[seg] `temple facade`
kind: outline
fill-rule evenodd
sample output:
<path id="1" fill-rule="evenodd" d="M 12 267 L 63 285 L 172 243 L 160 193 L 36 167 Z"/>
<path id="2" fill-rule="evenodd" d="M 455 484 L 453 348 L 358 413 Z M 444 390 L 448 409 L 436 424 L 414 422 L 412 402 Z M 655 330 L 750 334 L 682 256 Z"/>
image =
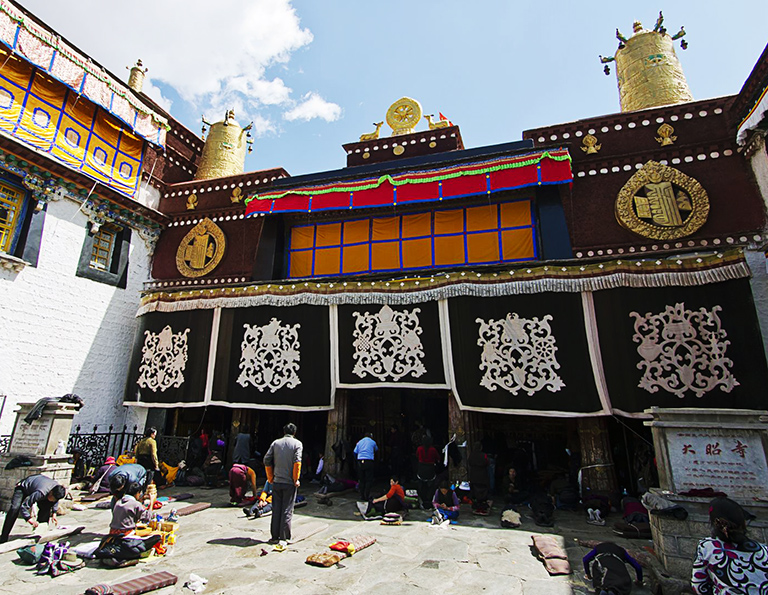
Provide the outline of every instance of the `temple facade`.
<path id="1" fill-rule="evenodd" d="M 514 463 L 537 469 L 582 469 L 585 487 L 607 490 L 653 483 L 653 455 L 643 422 L 650 407 L 766 409 L 768 306 L 764 247 L 768 163 L 765 152 L 765 53 L 739 95 L 694 101 L 673 46 L 686 32 L 667 33 L 661 15 L 651 30 L 636 22 L 629 38 L 617 32 L 618 49 L 600 62 L 616 69 L 621 112 L 528 130 L 506 144 L 465 148 L 459 126 L 412 97 L 388 98 L 373 130 L 342 146 L 347 160 L 334 170 L 293 177 L 282 168 L 244 172 L 251 131 L 231 109 L 217 122 L 205 122 L 202 138 L 186 129 L 140 92 L 144 66 L 137 62 L 127 86 L 102 69 L 77 70 L 76 50 L 6 0 L 0 0 L 2 58 L 9 65 L 0 72 L 0 272 L 4 328 L 10 329 L 0 372 L 0 390 L 11 404 L 75 391 L 87 402 L 75 423 L 150 423 L 167 435 L 186 436 L 203 428 L 234 434 L 247 424 L 263 449 L 288 420 L 295 422 L 312 458 L 323 452 L 329 465 L 341 467 L 339 446 L 369 431 L 385 446 L 393 427 L 416 436 L 428 428 L 436 444 L 481 442 L 502 467 Z M 450 473 L 461 478 L 464 468 L 456 456 Z"/>

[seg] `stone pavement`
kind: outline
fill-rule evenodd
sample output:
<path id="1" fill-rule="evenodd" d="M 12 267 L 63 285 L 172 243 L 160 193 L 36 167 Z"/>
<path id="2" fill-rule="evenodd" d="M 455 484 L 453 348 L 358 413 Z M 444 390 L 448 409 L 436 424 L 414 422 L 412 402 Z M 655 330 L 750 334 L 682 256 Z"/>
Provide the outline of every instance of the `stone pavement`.
<path id="1" fill-rule="evenodd" d="M 227 489 L 171 488 L 160 495 L 188 492 L 196 495 L 186 503 L 173 503 L 178 507 L 197 502 L 212 502 L 212 508 L 181 518 L 178 542 L 165 557 L 152 559 L 128 569 L 102 569 L 95 560 L 74 573 L 53 578 L 35 575 L 32 567 L 20 566 L 15 552 L 0 555 L 0 594 L 75 595 L 98 583 L 115 583 L 148 573 L 166 570 L 179 576 L 178 585 L 153 592 L 161 595 L 193 592 L 182 587 L 192 572 L 209 580 L 205 594 L 234 594 L 266 592 L 270 595 L 295 594 L 359 594 L 401 595 L 430 593 L 466 595 L 480 592 L 490 594 L 558 595 L 591 593 L 583 577 L 581 559 L 589 550 L 577 544 L 575 538 L 614 541 L 638 551 L 652 542 L 619 540 L 608 528 L 585 524 L 583 513 L 556 512 L 554 528 L 537 528 L 525 513 L 523 527 L 508 530 L 499 526 L 499 509 L 494 509 L 489 517 L 473 516 L 465 505 L 457 525 L 434 527 L 428 523 L 429 513 L 415 509 L 401 526 L 383 526 L 377 521 L 363 521 L 355 514 L 355 493 L 334 497 L 332 507 L 316 504 L 309 487 L 300 490 L 309 496 L 309 504 L 295 512 L 294 533 L 308 523 L 327 522 L 328 528 L 277 553 L 268 544 L 270 518 L 246 519 L 239 508 L 229 507 Z M 549 577 L 543 566 L 529 551 L 532 533 L 557 534 L 566 550 L 574 573 L 570 576 Z M 334 567 L 322 568 L 305 565 L 307 555 L 325 550 L 334 539 L 372 533 L 378 542 Z M 96 540 L 107 530 L 111 512 L 105 510 L 72 511 L 59 518 L 62 525 L 86 525 L 85 533 L 73 539 L 73 544 Z M 649 589 L 635 587 L 634 593 L 649 595 Z M 19 521 L 16 532 L 21 534 L 25 526 Z M 161 512 L 166 513 L 171 509 L 167 504 Z"/>

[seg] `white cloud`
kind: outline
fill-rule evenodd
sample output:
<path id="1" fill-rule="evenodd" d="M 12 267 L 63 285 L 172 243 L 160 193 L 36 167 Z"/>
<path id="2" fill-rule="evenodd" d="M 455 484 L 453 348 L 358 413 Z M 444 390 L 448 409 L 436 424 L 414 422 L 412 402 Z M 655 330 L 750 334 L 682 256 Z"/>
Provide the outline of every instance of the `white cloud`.
<path id="1" fill-rule="evenodd" d="M 172 101 L 164 96 L 159 88 L 153 84 L 150 78 L 146 77 L 144 81 L 142 91 L 145 94 L 152 99 L 159 105 L 168 112 L 171 113 Z"/>
<path id="2" fill-rule="evenodd" d="M 154 81 L 167 84 L 202 113 L 209 112 L 211 118 L 223 118 L 223 110 L 214 114 L 213 108 L 236 106 L 239 120 L 268 120 L 260 111 L 271 106 L 286 107 L 293 105 L 292 91 L 281 78 L 268 76 L 267 70 L 274 65 L 287 65 L 293 52 L 311 43 L 313 35 L 301 22 L 290 0 L 223 0 L 213 3 L 208 0 L 134 0 L 129 4 L 106 2 L 99 0 L 78 0 L 78 11 L 73 11 L 67 3 L 44 0 L 25 0 L 25 6 L 60 34 L 117 75 L 124 73 L 125 67 L 141 57 Z M 162 93 L 150 83 L 146 93 L 162 105 Z M 333 103 L 323 110 L 318 103 L 318 116 L 327 119 L 333 112 Z M 275 130 L 270 124 L 261 130 Z"/>
<path id="3" fill-rule="evenodd" d="M 293 108 L 284 113 L 283 117 L 287 120 L 292 121 L 299 120 L 308 121 L 315 118 L 320 118 L 328 122 L 337 121 L 341 116 L 342 110 L 340 106 L 334 103 L 326 101 L 319 95 L 313 92 L 309 92 L 302 97 L 302 101 Z"/>

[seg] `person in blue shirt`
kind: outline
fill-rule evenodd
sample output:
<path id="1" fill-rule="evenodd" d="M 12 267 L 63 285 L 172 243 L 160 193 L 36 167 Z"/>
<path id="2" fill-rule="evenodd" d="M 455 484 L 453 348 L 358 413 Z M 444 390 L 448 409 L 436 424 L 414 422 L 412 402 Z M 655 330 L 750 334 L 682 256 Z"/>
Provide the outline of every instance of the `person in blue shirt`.
<path id="1" fill-rule="evenodd" d="M 137 464 L 126 464 L 118 466 L 116 470 L 110 475 L 109 480 L 110 493 L 112 494 L 111 508 L 114 508 L 115 504 L 126 494 L 126 489 L 130 484 L 134 483 L 146 489 L 147 470 L 143 465 Z"/>
<path id="2" fill-rule="evenodd" d="M 362 500 L 367 502 L 370 498 L 370 494 L 374 479 L 374 462 L 375 452 L 378 451 L 378 447 L 372 436 L 372 432 L 368 432 L 356 445 L 354 449 L 358 464 L 358 473 L 359 489 Z"/>

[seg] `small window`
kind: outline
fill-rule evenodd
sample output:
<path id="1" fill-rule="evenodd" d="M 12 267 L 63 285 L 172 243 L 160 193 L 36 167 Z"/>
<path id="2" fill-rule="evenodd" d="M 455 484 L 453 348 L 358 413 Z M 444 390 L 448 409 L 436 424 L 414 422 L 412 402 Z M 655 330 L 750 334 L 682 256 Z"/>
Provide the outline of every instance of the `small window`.
<path id="1" fill-rule="evenodd" d="M 0 183 L 0 251 L 11 253 L 13 249 L 13 242 L 21 225 L 25 194 L 20 190 L 4 184 Z"/>
<path id="2" fill-rule="evenodd" d="M 115 251 L 115 247 L 118 231 L 116 228 L 102 226 L 99 230 L 93 237 L 93 244 L 89 266 L 94 269 L 104 271 L 111 271 Z"/>
<path id="3" fill-rule="evenodd" d="M 127 282 L 128 259 L 130 249 L 131 233 L 130 228 L 122 227 L 112 224 L 104 224 L 96 230 L 88 223 L 76 275 L 78 276 L 125 289 Z"/>

